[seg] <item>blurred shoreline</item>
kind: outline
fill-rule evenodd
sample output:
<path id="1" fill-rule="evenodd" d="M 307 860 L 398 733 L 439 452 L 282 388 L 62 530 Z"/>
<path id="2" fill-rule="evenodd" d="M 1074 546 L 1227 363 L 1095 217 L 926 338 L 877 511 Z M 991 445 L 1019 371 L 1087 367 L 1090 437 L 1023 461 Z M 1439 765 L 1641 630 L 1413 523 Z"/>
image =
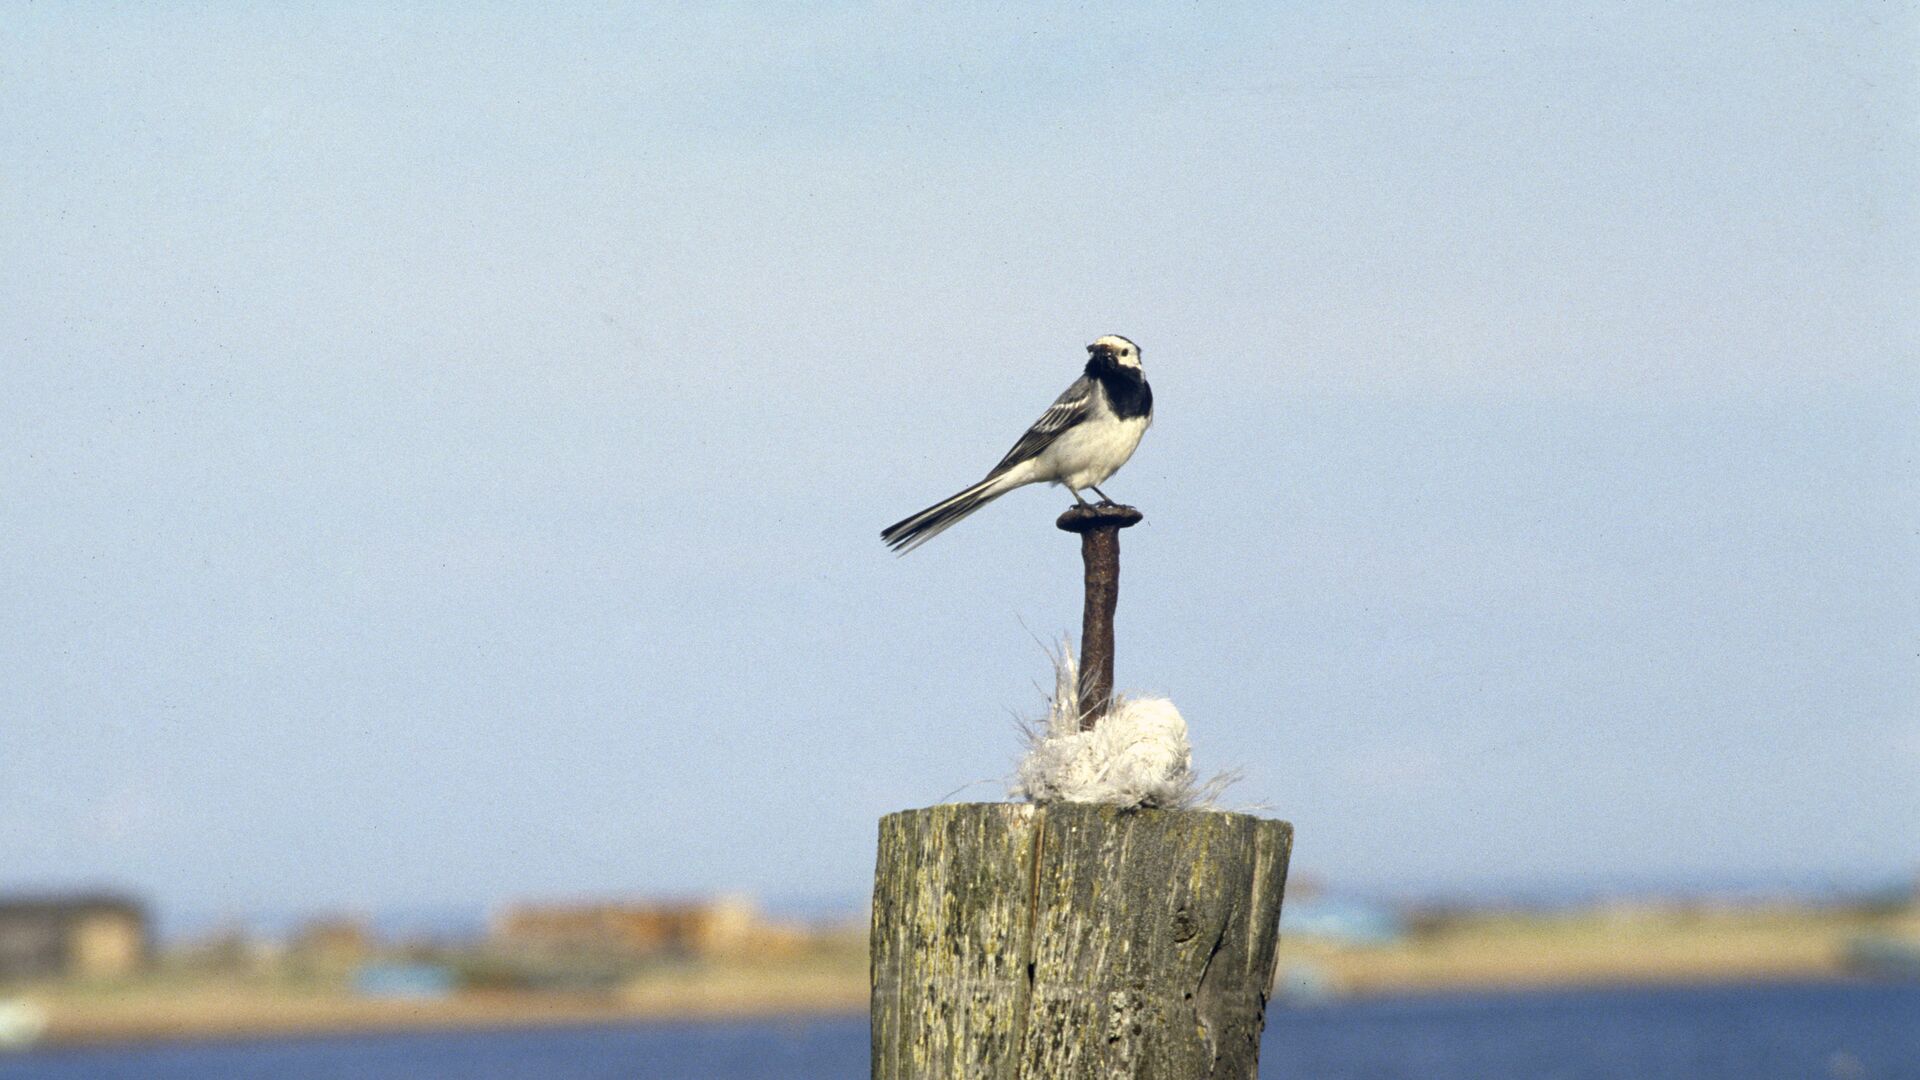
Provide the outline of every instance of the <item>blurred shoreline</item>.
<path id="1" fill-rule="evenodd" d="M 50 985 L 29 989 L 18 997 L 44 1012 L 48 1024 L 40 1045 L 51 1047 L 163 1041 L 222 1040 L 716 1020 L 866 1015 L 868 986 L 863 933 L 849 926 L 819 947 L 783 956 L 680 963 L 646 971 L 615 986 L 596 990 L 464 989 L 429 998 L 369 997 L 341 984 L 295 983 L 262 976 L 159 976 L 101 985 Z M 1548 916 L 1502 913 L 1463 914 L 1416 926 L 1391 941 L 1355 942 L 1306 933 L 1283 936 L 1276 986 L 1277 999 L 1308 1002 L 1339 998 L 1609 987 L 1822 982 L 1855 977 L 1850 961 L 1862 940 L 1920 941 L 1920 916 L 1786 908 L 1726 911 L 1632 907 Z"/>
<path id="2" fill-rule="evenodd" d="M 625 1000 L 598 995 L 487 991 L 464 993 L 442 1000 L 415 1002 L 368 1000 L 344 995 L 242 994 L 220 990 L 181 994 L 132 993 L 99 1000 L 28 998 L 45 1008 L 49 1023 L 39 1046 L 47 1048 L 180 1041 L 240 1041 L 277 1038 L 614 1025 L 643 1022 L 767 1019 L 786 1017 L 865 1015 L 867 1006 L 865 981 L 828 988 L 825 993 L 791 994 L 775 987 L 766 993 L 690 998 L 671 1003 Z"/>

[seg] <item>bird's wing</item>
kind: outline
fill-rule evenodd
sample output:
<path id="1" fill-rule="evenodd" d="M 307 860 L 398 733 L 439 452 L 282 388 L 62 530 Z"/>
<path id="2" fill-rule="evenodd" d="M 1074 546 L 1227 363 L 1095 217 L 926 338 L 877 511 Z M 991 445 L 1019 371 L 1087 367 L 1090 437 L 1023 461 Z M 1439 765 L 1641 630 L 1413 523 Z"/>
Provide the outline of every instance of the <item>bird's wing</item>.
<path id="1" fill-rule="evenodd" d="M 988 474 L 988 479 L 997 476 L 1011 468 L 1040 454 L 1065 430 L 1085 419 L 1092 409 L 1095 390 L 1093 380 L 1083 375 L 1071 385 L 1021 437 L 1005 456 Z"/>

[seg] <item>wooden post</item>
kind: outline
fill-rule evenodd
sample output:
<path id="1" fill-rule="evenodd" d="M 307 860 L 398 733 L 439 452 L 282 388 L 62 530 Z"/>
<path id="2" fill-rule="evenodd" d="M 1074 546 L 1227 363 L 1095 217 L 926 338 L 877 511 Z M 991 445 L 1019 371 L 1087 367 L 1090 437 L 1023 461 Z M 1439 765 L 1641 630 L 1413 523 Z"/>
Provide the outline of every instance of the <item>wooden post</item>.
<path id="1" fill-rule="evenodd" d="M 1125 1077 L 1159 1080 L 1255 1080 L 1292 834 L 1288 823 L 1208 811 L 1125 810 L 1099 805 L 962 804 L 899 812 L 881 820 L 871 936 L 872 1080 L 1066 1080 Z"/>
<path id="2" fill-rule="evenodd" d="M 1144 516 L 1134 507 L 1109 504 L 1075 506 L 1061 515 L 1056 527 L 1081 535 L 1084 570 L 1084 597 L 1078 699 L 1082 730 L 1091 730 L 1107 710 L 1112 698 L 1114 678 L 1114 637 L 1113 620 L 1117 604 L 1119 568 L 1118 530 L 1139 523 Z"/>
<path id="3" fill-rule="evenodd" d="M 1089 804 L 966 804 L 900 812 L 881 819 L 871 930 L 872 1080 L 1203 1080 L 1255 1080 L 1292 836 L 1290 824 L 1213 811 L 1132 810 Z M 1085 586 L 1078 707 L 1082 731 L 1094 729 L 1112 699 L 1120 530 L 1143 520 L 1135 508 L 1105 504 L 1071 508 L 1056 524 L 1081 535 Z"/>

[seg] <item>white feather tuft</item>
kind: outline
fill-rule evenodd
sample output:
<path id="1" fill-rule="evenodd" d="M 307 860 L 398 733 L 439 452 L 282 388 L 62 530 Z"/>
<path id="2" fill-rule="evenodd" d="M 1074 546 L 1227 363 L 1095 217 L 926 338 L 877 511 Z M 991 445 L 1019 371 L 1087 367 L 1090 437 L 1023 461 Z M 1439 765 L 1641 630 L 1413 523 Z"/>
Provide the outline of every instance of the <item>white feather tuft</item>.
<path id="1" fill-rule="evenodd" d="M 1210 802 L 1218 783 L 1198 784 L 1193 773 L 1186 724 L 1170 699 L 1117 697 L 1092 731 L 1079 730 L 1077 663 L 1069 643 L 1063 642 L 1061 652 L 1054 657 L 1056 681 L 1043 730 L 1029 730 L 1029 750 L 1019 766 L 1011 795 L 1037 803 L 1060 802 L 1101 803 L 1133 808 L 1182 808 Z"/>

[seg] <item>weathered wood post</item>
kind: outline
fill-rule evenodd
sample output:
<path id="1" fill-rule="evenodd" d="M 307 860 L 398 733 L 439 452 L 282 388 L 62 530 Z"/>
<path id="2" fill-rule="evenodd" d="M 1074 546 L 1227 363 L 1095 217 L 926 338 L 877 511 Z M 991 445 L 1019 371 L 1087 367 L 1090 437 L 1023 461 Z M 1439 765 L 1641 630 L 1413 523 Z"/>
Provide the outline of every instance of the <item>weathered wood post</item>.
<path id="1" fill-rule="evenodd" d="M 1278 921 L 1292 836 L 1288 823 L 1219 812 L 1134 810 L 1094 805 L 956 804 L 890 814 L 881 821 L 871 941 L 873 1080 L 1057 1080 L 1132 1077 L 1154 1080 L 1254 1080 L 1275 958 Z"/>
<path id="2" fill-rule="evenodd" d="M 1214 811 L 1123 809 L 1100 804 L 949 804 L 889 814 L 880 823 L 871 935 L 872 1080 L 1065 1080 L 1130 1077 L 1151 1080 L 1257 1080 L 1259 1046 L 1274 969 L 1278 924 L 1293 833 L 1288 823 Z M 1087 567 L 1079 706 L 1084 731 L 1104 715 L 1113 687 L 1113 617 L 1117 595 L 1118 530 L 1141 520 L 1133 508 L 1102 506 L 1070 510 L 1058 527 L 1080 533 Z"/>

